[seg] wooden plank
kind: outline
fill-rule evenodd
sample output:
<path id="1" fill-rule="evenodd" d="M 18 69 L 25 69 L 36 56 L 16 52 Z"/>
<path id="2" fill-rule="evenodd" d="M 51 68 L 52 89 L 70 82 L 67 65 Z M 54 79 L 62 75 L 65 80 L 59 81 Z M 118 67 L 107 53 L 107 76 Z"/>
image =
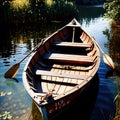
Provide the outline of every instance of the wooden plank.
<path id="1" fill-rule="evenodd" d="M 63 62 L 67 61 L 65 62 L 78 63 L 84 62 L 87 63 L 93 63 L 93 61 L 92 57 L 88 56 L 79 55 L 67 54 L 51 53 L 46 53 L 43 58 L 46 59 L 52 60 L 65 61 Z"/>
<path id="2" fill-rule="evenodd" d="M 72 78 L 84 80 L 87 79 L 88 76 L 84 75 L 78 75 L 70 74 L 66 74 L 55 72 L 48 71 L 44 70 L 36 70 L 36 73 L 34 74 L 38 75 L 42 75 L 51 76 L 65 78 Z"/>
<path id="3" fill-rule="evenodd" d="M 85 41 L 87 36 L 85 32 L 82 32 L 82 36 L 81 34 L 80 38 L 84 43 Z"/>
<path id="4" fill-rule="evenodd" d="M 57 78 L 55 77 L 55 78 L 52 77 L 50 76 L 43 75 L 41 76 L 41 79 L 43 79 L 41 80 L 42 82 L 41 82 L 42 88 L 44 92 L 50 92 L 50 90 L 52 90 L 54 83 L 52 82 L 51 83 L 48 83 L 48 82 L 43 82 L 44 80 L 49 80 L 49 81 L 53 79 Z M 43 81 L 42 80 L 43 80 Z"/>
<path id="5" fill-rule="evenodd" d="M 69 82 L 65 82 L 66 81 L 56 80 L 56 81 L 53 81 L 53 80 L 48 80 L 47 78 L 46 80 L 41 79 L 41 82 L 46 84 L 45 88 L 47 88 L 46 90 L 48 92 L 53 90 L 53 93 L 54 93 L 54 91 L 56 91 L 55 93 L 57 93 L 57 91 L 59 91 L 60 87 L 61 87 L 61 85 L 65 85 L 65 86 L 74 86 L 77 85 L 77 83 L 69 83 Z M 47 84 L 49 85 L 49 84 L 54 84 L 55 85 L 55 87 L 52 87 L 55 88 L 54 90 L 52 88 L 51 89 L 50 88 L 48 89 Z M 58 78 L 58 79 L 61 79 L 61 78 Z M 64 79 L 64 78 L 63 79 Z M 56 89 L 57 88 L 57 89 Z M 45 92 L 45 91 L 44 92 Z"/>
<path id="6" fill-rule="evenodd" d="M 76 79 L 69 78 L 68 80 L 67 78 L 67 82 L 69 82 L 75 84 Z M 64 92 L 68 91 L 73 88 L 66 86 L 64 90 Z M 69 74 L 74 74 L 75 71 L 71 71 L 70 69 L 70 71 L 66 70 L 67 74 L 69 71 Z"/>
<path id="7" fill-rule="evenodd" d="M 55 82 L 57 79 L 57 77 L 55 76 L 51 76 L 51 79 L 47 79 L 44 81 L 47 82 L 45 81 L 48 80 L 47 84 L 53 84 L 49 87 L 51 87 L 50 90 L 54 92 L 52 93 L 56 93 L 57 89 L 59 85 L 60 84 L 56 84 Z M 58 70 L 56 69 L 51 69 L 51 72 L 58 72 Z M 53 82 L 48 82 L 51 81 Z"/>
<path id="8" fill-rule="evenodd" d="M 61 94 L 65 92 L 65 89 L 66 87 L 70 87 L 70 86 L 72 87 L 75 86 L 75 84 L 71 84 L 71 82 L 68 82 L 68 80 L 69 78 L 63 78 L 62 85 L 60 87 L 58 93 Z M 66 73 L 69 74 L 69 71 L 66 71 L 66 70 L 62 70 L 62 74 L 64 74 Z M 67 84 L 70 83 L 71 85 L 63 85 L 63 83 L 67 83 Z M 72 85 L 74 85 L 72 86 Z"/>
<path id="9" fill-rule="evenodd" d="M 56 81 L 60 83 L 58 87 L 57 85 L 57 89 L 56 93 L 59 94 L 58 91 L 60 90 L 61 86 L 63 83 L 64 78 L 62 77 L 57 77 Z M 62 72 L 62 70 L 58 70 L 58 72 L 56 73 L 61 74 Z"/>
<path id="10" fill-rule="evenodd" d="M 61 69 L 71 70 L 75 71 L 73 70 L 86 71 L 90 70 L 96 65 L 94 64 L 93 64 L 87 67 L 85 66 L 81 66 L 67 65 L 63 65 L 55 64 L 54 63 L 53 68 L 54 68 L 58 69 L 56 68 Z"/>
<path id="11" fill-rule="evenodd" d="M 48 92 L 49 92 L 47 87 L 47 83 L 43 82 L 41 82 L 42 91 L 47 93 Z"/>
<path id="12" fill-rule="evenodd" d="M 55 42 L 52 44 L 58 46 L 71 47 L 77 47 L 81 48 L 82 47 L 87 48 L 91 47 L 92 44 L 84 43 L 70 42 Z"/>

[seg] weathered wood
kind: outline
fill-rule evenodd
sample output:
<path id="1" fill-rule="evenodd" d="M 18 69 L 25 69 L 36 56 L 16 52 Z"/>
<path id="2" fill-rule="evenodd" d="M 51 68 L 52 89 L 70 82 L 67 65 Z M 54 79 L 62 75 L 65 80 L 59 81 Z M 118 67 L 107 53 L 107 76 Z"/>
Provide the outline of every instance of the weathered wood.
<path id="1" fill-rule="evenodd" d="M 91 65 L 87 67 L 88 66 L 78 66 L 70 65 L 66 65 L 54 64 L 52 67 L 52 68 L 59 69 L 71 70 L 75 71 L 76 70 L 82 71 L 86 71 L 90 70 L 94 67 L 96 62 L 93 62 L 95 63 Z"/>
<path id="2" fill-rule="evenodd" d="M 65 62 L 76 63 L 78 64 L 83 63 L 89 63 L 87 64 L 93 63 L 93 61 L 92 57 L 88 56 L 79 55 L 65 54 L 51 53 L 53 54 L 49 53 L 47 53 L 44 55 L 44 59 L 54 60 L 58 61 L 56 60 L 63 62 L 61 61 Z"/>
<path id="3" fill-rule="evenodd" d="M 41 82 L 44 82 L 50 84 L 50 83 L 55 84 L 67 86 L 74 86 L 78 84 L 75 83 L 68 82 L 62 81 L 55 81 L 51 80 L 51 81 L 47 79 L 43 79 L 45 80 L 41 79 Z M 59 88 L 61 88 L 60 86 Z M 52 89 L 52 88 L 51 87 L 51 89 Z"/>
<path id="4" fill-rule="evenodd" d="M 70 42 L 54 42 L 53 45 L 67 47 L 72 47 L 85 48 L 89 48 L 93 45 L 92 44 L 84 43 Z"/>
<path id="5" fill-rule="evenodd" d="M 41 111 L 44 119 L 46 120 L 51 119 L 51 116 L 55 114 L 62 110 L 67 105 L 68 105 L 89 86 L 99 67 L 100 63 L 100 54 L 98 49 L 97 46 L 92 39 L 92 37 L 84 31 L 79 23 L 74 19 L 70 22 L 70 23 L 58 30 L 48 37 L 42 42 L 41 46 L 36 49 L 33 54 L 31 54 L 30 58 L 28 61 L 26 66 L 23 71 L 23 82 L 26 89 L 39 108 L 40 107 L 40 111 Z"/>
<path id="6" fill-rule="evenodd" d="M 65 74 L 53 72 L 44 70 L 36 70 L 36 73 L 34 74 L 39 75 L 52 76 L 56 77 L 67 78 L 71 78 L 78 79 L 82 80 L 87 79 L 88 76 L 84 75 L 79 75 L 69 74 Z"/>

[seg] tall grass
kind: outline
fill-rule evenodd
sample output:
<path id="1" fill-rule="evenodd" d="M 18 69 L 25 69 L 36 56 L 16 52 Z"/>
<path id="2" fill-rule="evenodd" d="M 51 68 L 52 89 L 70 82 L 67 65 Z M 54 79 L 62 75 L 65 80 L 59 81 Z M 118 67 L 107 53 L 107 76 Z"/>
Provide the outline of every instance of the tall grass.
<path id="1" fill-rule="evenodd" d="M 115 99 L 116 108 L 116 112 L 115 115 L 114 120 L 120 120 L 120 92 L 119 92 Z"/>
<path id="2" fill-rule="evenodd" d="M 11 7 L 16 10 L 22 9 L 26 9 L 27 8 L 31 5 L 30 4 L 28 0 L 13 0 L 11 3 Z"/>
<path id="3" fill-rule="evenodd" d="M 2 9 L 2 17 L 3 21 L 5 20 L 11 22 L 9 23 L 13 23 L 18 26 L 20 23 L 20 25 L 24 23 L 24 24 L 33 23 L 41 23 L 50 21 L 55 20 L 62 20 L 70 19 L 77 16 L 78 15 L 78 11 L 76 7 L 76 5 L 71 2 L 67 2 L 66 0 L 13 0 L 11 1 L 3 2 L 1 9 Z M 9 17 L 9 21 L 8 19 Z"/>
<path id="4" fill-rule="evenodd" d="M 45 3 L 49 6 L 51 6 L 53 4 L 53 0 L 45 0 Z"/>

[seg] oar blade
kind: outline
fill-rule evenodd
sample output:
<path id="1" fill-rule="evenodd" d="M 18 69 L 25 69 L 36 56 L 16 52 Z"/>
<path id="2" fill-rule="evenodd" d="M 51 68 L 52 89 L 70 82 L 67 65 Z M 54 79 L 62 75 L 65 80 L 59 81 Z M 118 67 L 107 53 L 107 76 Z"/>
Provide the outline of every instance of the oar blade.
<path id="1" fill-rule="evenodd" d="M 106 54 L 104 54 L 103 57 L 104 63 L 110 67 L 110 68 L 115 69 L 114 63 L 110 56 L 109 56 Z"/>
<path id="2" fill-rule="evenodd" d="M 18 63 L 14 65 L 5 73 L 4 77 L 7 78 L 14 78 L 17 73 L 19 69 L 20 63 Z"/>

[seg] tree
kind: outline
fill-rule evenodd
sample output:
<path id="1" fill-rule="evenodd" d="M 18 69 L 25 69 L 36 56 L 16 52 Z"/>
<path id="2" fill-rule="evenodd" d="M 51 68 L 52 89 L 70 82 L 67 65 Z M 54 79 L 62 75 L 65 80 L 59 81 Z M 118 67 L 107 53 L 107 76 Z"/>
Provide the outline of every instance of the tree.
<path id="1" fill-rule="evenodd" d="M 120 0 L 107 0 L 104 4 L 103 6 L 106 11 L 106 14 L 105 12 L 104 17 L 109 18 L 116 22 L 118 24 L 120 24 Z"/>
<path id="2" fill-rule="evenodd" d="M 31 5 L 31 10 L 32 18 L 36 21 L 38 22 L 42 20 L 43 21 L 45 21 L 47 12 L 47 8 L 45 2 L 45 0 L 29 0 Z"/>
<path id="3" fill-rule="evenodd" d="M 49 15 L 49 19 L 53 20 L 57 20 L 64 21 L 66 18 L 66 20 L 74 18 L 75 17 L 76 19 L 79 13 L 79 12 L 77 8 L 73 2 L 69 2 L 66 0 L 54 0 L 52 5 L 50 6 L 49 13 L 50 17 Z"/>

